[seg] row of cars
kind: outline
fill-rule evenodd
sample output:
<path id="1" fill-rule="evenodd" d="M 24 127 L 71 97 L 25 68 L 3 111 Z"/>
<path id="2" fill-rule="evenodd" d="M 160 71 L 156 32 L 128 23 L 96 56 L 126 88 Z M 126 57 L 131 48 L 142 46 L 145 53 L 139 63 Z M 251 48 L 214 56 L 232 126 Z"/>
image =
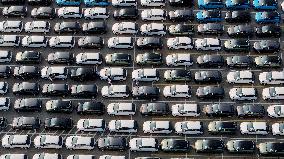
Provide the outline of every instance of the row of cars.
<path id="1" fill-rule="evenodd" d="M 143 122 L 142 127 L 143 133 L 148 134 L 170 134 L 174 132 L 181 135 L 202 135 L 205 131 L 205 126 L 204 122 L 200 121 L 186 121 L 176 122 L 173 126 L 170 121 L 161 121 L 152 120 Z M 137 133 L 139 128 L 137 120 L 110 120 L 108 125 L 104 119 L 78 119 L 77 126 L 77 130 L 83 132 L 104 132 L 108 130 L 111 133 Z M 231 135 L 236 134 L 238 129 L 237 122 L 231 121 L 220 121 L 214 120 L 208 123 L 207 128 L 208 133 L 212 135 Z M 270 129 L 268 123 L 259 121 L 252 122 L 251 120 L 247 122 L 241 122 L 239 126 L 240 133 L 244 135 L 265 135 L 269 134 Z M 41 125 L 41 120 L 35 117 L 26 117 L 22 116 L 20 117 L 15 117 L 11 124 L 12 128 L 16 130 L 36 130 L 40 129 Z M 69 118 L 46 118 L 44 122 L 44 126 L 45 130 L 71 130 L 73 127 L 73 120 Z M 284 122 L 276 122 L 271 125 L 271 130 L 273 135 L 284 135 Z M 270 116 L 279 117 L 277 113 L 281 113 L 283 118 L 283 105 L 274 105 L 267 108 L 268 113 L 269 112 Z M 7 121 L 6 118 L 1 118 L 1 128 L 5 129 L 7 125 Z"/>
<path id="2" fill-rule="evenodd" d="M 225 149 L 232 153 L 255 153 L 257 148 L 258 148 L 260 154 L 265 155 L 283 155 L 284 147 L 283 143 L 279 142 L 264 142 L 257 145 L 254 141 L 246 140 L 230 140 L 225 144 L 223 140 L 213 139 L 209 139 L 197 140 L 192 147 L 189 141 L 184 139 L 164 139 L 159 143 L 157 139 L 153 138 L 133 138 L 129 140 L 129 143 L 127 143 L 126 139 L 121 137 L 105 137 L 103 138 L 99 138 L 97 142 L 99 148 L 109 150 L 125 150 L 129 148 L 132 151 L 138 151 L 155 152 L 161 150 L 167 152 L 189 152 L 194 146 L 195 152 L 206 153 L 222 153 Z M 91 137 L 79 136 L 68 136 L 65 141 L 65 146 L 69 149 L 84 149 L 91 150 L 95 148 L 96 143 L 95 139 Z M 2 139 L 2 146 L 9 148 L 29 148 L 31 144 L 31 137 L 27 135 L 5 135 Z M 34 146 L 51 146 L 49 148 L 55 148 L 62 147 L 63 143 L 63 138 L 60 136 L 43 135 L 35 137 Z M 56 157 L 49 157 L 56 159 L 61 159 L 58 154 Z M 124 159 L 124 157 L 115 157 L 112 159 Z"/>
<path id="3" fill-rule="evenodd" d="M 33 155 L 32 159 L 51 159 L 63 159 L 62 155 L 61 154 L 53 153 L 38 153 Z M 24 154 L 16 154 L 10 153 L 8 154 L 4 154 L 0 156 L 1 159 L 9 158 L 18 159 L 27 159 L 29 158 L 28 155 Z M 75 155 L 68 155 L 66 159 L 96 159 L 96 156 L 94 155 L 89 155 L 77 154 Z M 100 155 L 98 159 L 126 159 L 125 156 L 107 155 L 102 155 L 101 157 Z M 145 157 L 137 157 L 134 159 L 161 159 L 159 158 L 155 158 L 149 157 L 151 158 Z"/>

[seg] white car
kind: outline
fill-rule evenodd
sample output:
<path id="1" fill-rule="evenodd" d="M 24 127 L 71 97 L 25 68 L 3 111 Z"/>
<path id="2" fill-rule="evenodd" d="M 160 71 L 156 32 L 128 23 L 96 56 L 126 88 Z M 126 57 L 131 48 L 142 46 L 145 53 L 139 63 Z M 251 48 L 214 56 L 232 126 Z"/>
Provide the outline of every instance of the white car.
<path id="1" fill-rule="evenodd" d="M 173 104 L 171 108 L 172 112 L 172 115 L 175 116 L 183 116 L 196 117 L 200 115 L 200 109 L 198 105 L 199 104 L 174 104 L 174 106 Z"/>
<path id="2" fill-rule="evenodd" d="M 193 65 L 193 61 L 190 54 L 178 53 L 174 54 L 171 54 L 166 57 L 166 62 L 167 66 L 189 66 Z"/>
<path id="3" fill-rule="evenodd" d="M 171 97 L 175 97 L 180 98 L 178 97 L 185 98 L 190 98 L 191 96 L 191 90 L 189 85 L 172 85 L 168 86 L 165 86 L 163 92 L 164 97 L 168 98 Z"/>
<path id="4" fill-rule="evenodd" d="M 162 9 L 144 9 L 141 13 L 141 19 L 145 21 L 162 21 L 166 20 L 166 15 L 167 17 L 166 11 Z"/>
<path id="5" fill-rule="evenodd" d="M 36 153 L 38 154 L 34 154 L 32 158 L 33 159 L 63 159 L 62 155 L 55 153 Z"/>
<path id="6" fill-rule="evenodd" d="M 192 38 L 188 37 L 177 37 L 173 38 L 169 38 L 167 41 L 167 45 L 168 49 L 176 49 L 174 50 L 181 49 L 193 49 L 193 43 Z"/>
<path id="7" fill-rule="evenodd" d="M 135 115 L 136 109 L 136 105 L 133 103 L 109 103 L 107 107 L 107 111 L 109 115 L 127 115 L 127 116 L 131 115 Z"/>
<path id="8" fill-rule="evenodd" d="M 112 5 L 115 7 L 136 7 L 137 5 L 137 0 L 112 0 Z"/>
<path id="9" fill-rule="evenodd" d="M 140 28 L 141 35 L 149 35 L 147 36 L 155 35 L 162 36 L 166 35 L 166 26 L 164 24 L 160 23 L 151 23 L 147 24 L 143 24 Z"/>
<path id="10" fill-rule="evenodd" d="M 131 151 L 147 151 L 154 152 L 158 151 L 158 146 L 159 148 L 158 141 L 158 140 L 154 138 L 132 138 L 129 142 L 129 146 Z"/>
<path id="11" fill-rule="evenodd" d="M 26 22 L 24 29 L 25 29 L 25 32 L 30 33 L 43 33 L 45 34 L 50 32 L 50 23 L 46 21 L 33 21 L 31 22 Z"/>
<path id="12" fill-rule="evenodd" d="M 95 155 L 89 155 L 77 154 L 75 155 L 71 155 L 67 156 L 67 159 L 95 159 Z"/>
<path id="13" fill-rule="evenodd" d="M 129 93 L 130 91 L 128 86 L 126 85 L 111 85 L 109 86 L 103 86 L 101 90 L 102 97 L 106 98 L 110 97 L 115 98 L 125 98 L 129 97 Z"/>
<path id="14" fill-rule="evenodd" d="M 195 46 L 196 50 L 209 50 L 214 51 L 221 50 L 221 40 L 216 38 L 204 38 L 202 39 L 200 38 L 195 41 Z"/>
<path id="15" fill-rule="evenodd" d="M 164 7 L 166 2 L 165 0 L 141 0 L 140 4 L 142 5 L 140 6 L 155 7 Z"/>
<path id="16" fill-rule="evenodd" d="M 262 92 L 262 98 L 265 100 L 271 100 L 278 99 L 276 100 L 283 99 L 284 99 L 284 87 L 270 87 L 268 88 L 264 88 Z"/>
<path id="17" fill-rule="evenodd" d="M 95 139 L 91 137 L 79 136 L 70 136 L 66 138 L 66 140 L 65 144 L 67 149 L 76 150 L 90 150 L 94 149 L 95 145 Z"/>
<path id="18" fill-rule="evenodd" d="M 109 14 L 108 13 L 107 8 L 98 7 L 94 7 L 92 8 L 88 8 L 84 10 L 84 18 L 87 19 L 105 19 L 109 18 Z"/>
<path id="19" fill-rule="evenodd" d="M 49 67 L 51 66 L 47 66 L 43 68 L 42 67 L 41 74 L 41 78 L 46 79 L 48 79 L 52 81 L 57 79 L 62 80 L 66 80 L 68 76 L 68 71 L 66 67 L 62 66 L 55 66 Z"/>
<path id="20" fill-rule="evenodd" d="M 143 132 L 146 133 L 155 133 L 168 134 L 172 132 L 171 128 L 170 121 L 145 121 L 143 124 Z"/>
<path id="21" fill-rule="evenodd" d="M 102 155 L 104 156 L 100 156 L 99 159 L 125 159 L 125 156 L 121 156 L 107 155 Z"/>
<path id="22" fill-rule="evenodd" d="M 282 122 L 279 122 L 272 124 L 271 128 L 272 126 L 272 134 L 275 135 L 284 135 L 284 123 Z"/>
<path id="23" fill-rule="evenodd" d="M 99 53 L 90 53 L 84 52 L 86 53 L 80 53 L 77 55 L 76 56 L 76 64 L 83 65 L 98 65 L 102 63 L 102 55 Z"/>
<path id="24" fill-rule="evenodd" d="M 29 135 L 4 135 L 2 138 L 2 147 L 5 148 L 29 148 L 31 144 L 31 139 Z"/>
<path id="25" fill-rule="evenodd" d="M 117 67 L 104 67 L 106 68 L 102 68 L 99 73 L 101 81 L 102 80 L 107 80 L 118 81 L 122 81 L 126 80 L 127 74 L 127 70 L 123 68 Z"/>
<path id="26" fill-rule="evenodd" d="M 159 73 L 157 69 L 135 69 L 137 70 L 133 70 L 132 75 L 132 80 L 135 81 L 146 81 L 144 82 L 148 81 L 147 82 L 159 81 Z"/>
<path id="27" fill-rule="evenodd" d="M 52 48 L 70 48 L 70 49 L 74 47 L 75 45 L 75 38 L 72 36 L 54 36 L 50 38 L 49 41 L 49 46 Z"/>
<path id="28" fill-rule="evenodd" d="M 0 97 L 0 111 L 5 111 L 9 110 L 10 106 L 11 103 L 10 98 L 4 97 Z"/>
<path id="29" fill-rule="evenodd" d="M 63 144 L 63 138 L 61 136 L 53 135 L 39 135 L 34 138 L 34 144 L 35 148 L 43 148 L 54 149 L 58 149 L 62 148 Z"/>
<path id="30" fill-rule="evenodd" d="M 131 49 L 133 48 L 133 44 L 134 42 L 132 37 L 112 37 L 110 38 L 109 38 L 108 42 L 108 46 L 109 48 L 122 49 Z"/>
<path id="31" fill-rule="evenodd" d="M 109 123 L 108 128 L 110 132 L 114 132 L 129 133 L 136 133 L 138 128 L 137 121 L 135 120 L 111 120 Z"/>
<path id="32" fill-rule="evenodd" d="M 271 71 L 269 72 L 263 72 L 259 74 L 259 80 L 261 84 L 284 84 L 284 71 Z"/>
<path id="33" fill-rule="evenodd" d="M 11 62 L 12 58 L 12 56 L 13 56 L 11 51 L 7 50 L 0 50 L 0 63 L 7 63 Z"/>
<path id="34" fill-rule="evenodd" d="M 182 122 L 176 122 L 174 128 L 175 128 L 175 132 L 178 134 L 189 135 L 196 135 L 203 134 L 203 123 L 199 121 L 184 121 Z"/>
<path id="35" fill-rule="evenodd" d="M 0 157 L 0 159 L 28 159 L 28 156 L 25 154 L 2 154 Z"/>
<path id="36" fill-rule="evenodd" d="M 60 18 L 81 18 L 82 16 L 80 9 L 80 7 L 62 7 L 56 10 L 57 12 L 57 16 Z"/>
<path id="37" fill-rule="evenodd" d="M 23 25 L 22 21 L 12 21 L 9 20 L 5 21 L 1 21 L 0 24 L 0 32 L 7 33 L 13 32 L 18 33 L 20 33 L 23 29 Z"/>
<path id="38" fill-rule="evenodd" d="M 254 75 L 252 71 L 244 70 L 246 71 L 232 71 L 227 74 L 227 82 L 231 84 L 253 84 L 254 82 Z"/>
<path id="39" fill-rule="evenodd" d="M 272 105 L 268 107 L 267 110 L 268 116 L 274 118 L 280 118 L 284 117 L 284 105 Z"/>
<path id="40" fill-rule="evenodd" d="M 20 46 L 20 40 L 21 42 L 20 37 L 21 36 L 16 35 L 0 35 L 0 47 L 16 47 Z"/>
<path id="41" fill-rule="evenodd" d="M 240 125 L 240 130 L 241 134 L 256 135 L 266 135 L 268 134 L 268 130 L 269 128 L 266 122 L 241 122 Z"/>
<path id="42" fill-rule="evenodd" d="M 117 34 L 115 35 L 122 34 L 137 34 L 138 32 L 138 27 L 136 23 L 134 22 L 121 22 L 119 23 L 114 23 L 112 27 L 112 30 L 113 34 Z"/>
<path id="43" fill-rule="evenodd" d="M 38 36 L 32 35 L 34 36 L 27 36 L 23 37 L 22 41 L 22 45 L 23 47 L 36 48 L 41 48 L 39 47 L 43 48 L 47 47 L 48 41 L 46 37 L 44 36 Z"/>
<path id="44" fill-rule="evenodd" d="M 230 88 L 229 95 L 232 100 L 256 100 L 257 98 L 257 90 L 254 88 L 232 88 L 231 90 Z"/>
<path id="45" fill-rule="evenodd" d="M 88 132 L 101 132 L 105 131 L 106 127 L 106 122 L 102 119 L 79 119 L 77 123 L 77 128 L 79 131 Z"/>

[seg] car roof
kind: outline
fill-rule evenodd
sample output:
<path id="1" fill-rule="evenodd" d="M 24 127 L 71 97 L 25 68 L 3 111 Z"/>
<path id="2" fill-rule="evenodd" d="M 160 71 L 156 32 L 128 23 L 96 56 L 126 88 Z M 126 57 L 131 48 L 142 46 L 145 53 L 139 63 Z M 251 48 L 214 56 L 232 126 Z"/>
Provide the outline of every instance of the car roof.
<path id="1" fill-rule="evenodd" d="M 272 71 L 271 73 L 273 78 L 276 79 L 284 79 L 284 72 L 282 71 Z"/>
<path id="2" fill-rule="evenodd" d="M 13 135 L 13 143 L 15 143 L 15 142 L 19 144 L 23 143 L 24 145 L 27 141 L 28 136 L 24 135 Z"/>
<path id="3" fill-rule="evenodd" d="M 144 73 L 144 75 L 151 76 L 156 76 L 157 74 L 157 70 L 155 69 L 142 69 Z"/>
<path id="4" fill-rule="evenodd" d="M 254 130 L 255 129 L 266 129 L 267 127 L 267 126 L 266 122 L 252 122 Z"/>
<path id="5" fill-rule="evenodd" d="M 156 144 L 156 140 L 153 138 L 139 138 L 142 139 L 142 146 L 144 147 L 148 147 L 152 146 Z"/>
<path id="6" fill-rule="evenodd" d="M 205 41 L 206 39 L 207 44 L 216 45 L 220 45 L 220 40 L 216 38 L 204 38 Z"/>
<path id="7" fill-rule="evenodd" d="M 251 71 L 240 71 L 240 78 L 252 78 L 253 74 Z"/>
<path id="8" fill-rule="evenodd" d="M 255 88 L 240 88 L 242 89 L 242 93 L 246 95 L 255 95 Z"/>

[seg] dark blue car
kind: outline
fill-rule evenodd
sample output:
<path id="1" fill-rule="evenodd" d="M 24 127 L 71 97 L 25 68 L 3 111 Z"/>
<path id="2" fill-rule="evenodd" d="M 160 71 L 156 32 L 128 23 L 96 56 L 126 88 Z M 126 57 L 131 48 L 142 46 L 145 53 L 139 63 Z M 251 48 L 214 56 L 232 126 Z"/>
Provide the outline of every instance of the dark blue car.
<path id="1" fill-rule="evenodd" d="M 203 10 L 205 11 L 201 11 L 197 12 L 196 17 L 197 21 L 201 23 L 216 22 L 221 22 L 223 19 L 221 15 L 221 11 L 215 10 Z"/>
<path id="2" fill-rule="evenodd" d="M 278 5 L 277 0 L 253 0 L 253 8 L 257 10 L 276 10 L 278 9 Z"/>
<path id="3" fill-rule="evenodd" d="M 198 7 L 201 9 L 220 9 L 224 7 L 224 5 L 222 1 L 223 0 L 198 0 Z"/>
<path id="4" fill-rule="evenodd" d="M 245 10 L 250 8 L 250 1 L 248 0 L 226 0 L 225 4 L 227 9 L 232 10 Z"/>
<path id="5" fill-rule="evenodd" d="M 84 0 L 84 4 L 87 6 L 107 6 L 111 4 L 108 0 Z"/>
<path id="6" fill-rule="evenodd" d="M 268 12 L 264 11 L 265 12 L 257 12 L 255 15 L 255 19 L 256 23 L 262 24 L 266 24 L 270 23 L 272 24 L 276 24 L 280 23 L 281 19 L 281 17 L 279 13 L 275 11 Z"/>
<path id="7" fill-rule="evenodd" d="M 56 0 L 56 4 L 59 6 L 80 6 L 81 2 L 81 0 Z"/>

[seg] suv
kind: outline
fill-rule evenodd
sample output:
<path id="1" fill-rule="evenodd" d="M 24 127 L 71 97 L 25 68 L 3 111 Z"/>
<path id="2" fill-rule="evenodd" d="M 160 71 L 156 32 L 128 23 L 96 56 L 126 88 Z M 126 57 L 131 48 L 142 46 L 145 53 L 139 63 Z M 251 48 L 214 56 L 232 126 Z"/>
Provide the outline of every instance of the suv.
<path id="1" fill-rule="evenodd" d="M 41 59 L 41 52 L 33 51 L 26 51 L 22 52 L 18 52 L 16 55 L 16 62 L 20 64 L 36 64 L 40 63 Z"/>
<path id="2" fill-rule="evenodd" d="M 145 103 L 141 105 L 140 110 L 141 115 L 147 116 L 150 115 L 152 116 L 157 115 L 166 115 L 170 114 L 170 112 L 169 105 L 165 103 Z"/>
<path id="3" fill-rule="evenodd" d="M 2 15 L 7 18 L 12 17 L 21 17 L 23 18 L 27 16 L 27 7 L 25 6 L 7 6 L 9 7 L 4 7 L 2 11 Z"/>
<path id="4" fill-rule="evenodd" d="M 184 10 L 179 9 L 178 10 L 170 11 L 169 10 L 168 16 L 169 20 L 173 21 L 174 22 L 185 22 L 194 20 L 194 16 L 191 10 L 187 9 L 182 9 Z"/>
<path id="5" fill-rule="evenodd" d="M 262 38 L 269 37 L 273 38 L 271 37 L 279 38 L 281 35 L 281 28 L 280 26 L 272 25 L 262 25 L 264 26 L 256 27 L 255 28 L 255 34 L 256 36 Z"/>
<path id="6" fill-rule="evenodd" d="M 224 150 L 225 146 L 223 141 L 222 140 L 214 139 L 203 139 L 199 140 L 196 140 L 195 144 L 194 144 L 196 152 L 199 153 L 197 152 L 210 153 L 222 153 Z"/>
<path id="7" fill-rule="evenodd" d="M 103 48 L 104 44 L 104 41 L 102 37 L 92 36 L 84 36 L 86 37 L 79 38 L 78 41 L 78 47 L 80 47 L 82 49 L 99 49 Z"/>
<path id="8" fill-rule="evenodd" d="M 105 34 L 107 31 L 106 27 L 106 23 L 102 21 L 103 22 L 99 21 L 91 21 L 89 22 L 83 23 L 81 29 L 82 27 L 82 32 L 85 34 Z"/>
<path id="9" fill-rule="evenodd" d="M 136 20 L 138 17 L 138 9 L 136 8 L 121 8 L 123 9 L 115 10 L 113 14 L 113 18 L 116 20 Z"/>
<path id="10" fill-rule="evenodd" d="M 257 92 L 256 88 L 232 88 L 231 90 L 230 88 L 229 95 L 232 100 L 239 100 L 237 101 L 246 100 L 256 100 L 257 98 Z"/>
<path id="11" fill-rule="evenodd" d="M 223 2 L 221 1 L 223 0 L 199 0 L 198 3 L 199 10 L 200 9 L 222 9 L 224 6 Z"/>
<path id="12" fill-rule="evenodd" d="M 230 117 L 234 116 L 235 112 L 235 109 L 233 105 L 221 103 L 219 104 L 212 104 L 206 105 L 204 106 L 203 111 L 205 114 L 206 115 L 210 117 Z"/>
<path id="13" fill-rule="evenodd" d="M 13 75 L 15 78 L 24 80 L 33 79 L 34 79 L 40 76 L 39 68 L 35 66 L 18 66 L 14 68 Z"/>
<path id="14" fill-rule="evenodd" d="M 156 37 L 140 37 L 139 39 L 138 37 L 136 44 L 139 49 L 162 49 L 163 45 L 162 40 L 160 38 Z"/>
<path id="15" fill-rule="evenodd" d="M 56 66 L 51 67 L 47 66 L 45 67 L 41 70 L 41 78 L 46 79 L 48 79 L 52 81 L 55 80 L 59 79 L 60 80 L 66 80 L 68 76 L 68 71 L 67 67 L 59 66 L 54 67 Z"/>
<path id="16" fill-rule="evenodd" d="M 206 50 L 217 51 L 221 50 L 221 40 L 216 38 L 202 38 L 204 39 L 199 39 L 195 40 L 195 49 L 200 50 Z"/>
<path id="17" fill-rule="evenodd" d="M 38 118 L 32 117 L 15 117 L 12 122 L 12 127 L 13 129 L 22 130 L 35 130 L 40 128 L 40 120 Z"/>
<path id="18" fill-rule="evenodd" d="M 198 29 L 197 32 L 199 35 L 222 35 L 224 31 L 224 25 L 219 23 L 208 23 L 204 24 L 199 24 L 197 28 Z"/>
<path id="19" fill-rule="evenodd" d="M 57 11 L 56 9 L 58 18 L 65 18 L 63 19 L 72 18 L 81 18 L 82 16 L 81 11 L 79 7 L 60 7 L 62 8 L 58 8 Z"/>
<path id="20" fill-rule="evenodd" d="M 69 118 L 46 118 L 44 124 L 45 129 L 48 130 L 69 130 L 73 128 L 73 120 Z"/>
<path id="21" fill-rule="evenodd" d="M 194 76 L 194 81 L 197 83 L 220 83 L 222 80 L 222 75 L 220 71 L 214 70 L 210 70 L 206 71 L 197 71 Z"/>
<path id="22" fill-rule="evenodd" d="M 218 67 L 222 67 L 224 64 L 224 59 L 222 55 L 216 55 L 212 54 L 214 55 L 204 54 L 206 55 L 202 55 L 198 56 L 197 61 L 198 66 L 201 67 L 207 68 Z"/>
<path id="23" fill-rule="evenodd" d="M 140 99 L 150 99 L 154 100 L 158 98 L 160 91 L 161 90 L 157 87 L 147 86 L 136 86 L 132 88 L 132 94 L 133 98 Z"/>
<path id="24" fill-rule="evenodd" d="M 253 27 L 250 25 L 244 24 L 240 24 L 242 25 L 237 25 L 228 27 L 227 33 L 229 37 L 234 38 L 245 38 L 252 37 L 253 35 Z"/>
<path id="25" fill-rule="evenodd" d="M 278 41 L 272 40 L 262 40 L 260 41 L 254 42 L 253 47 L 254 51 L 256 51 L 258 53 L 276 53 L 280 51 L 280 43 Z"/>
<path id="26" fill-rule="evenodd" d="M 191 148 L 190 143 L 189 141 L 182 139 L 163 139 L 161 142 L 161 150 L 165 152 L 188 152 L 190 149 Z"/>
<path id="27" fill-rule="evenodd" d="M 253 60 L 250 56 L 242 55 L 237 55 L 233 56 L 228 56 L 226 59 L 227 66 L 230 68 L 249 68 L 253 66 Z"/>
<path id="28" fill-rule="evenodd" d="M 44 84 L 42 88 L 42 95 L 47 96 L 63 96 L 63 97 L 68 95 L 70 94 L 69 85 L 67 84 Z"/>
<path id="29" fill-rule="evenodd" d="M 262 98 L 265 100 L 272 100 L 276 99 L 274 100 L 284 99 L 284 87 L 267 87 L 269 88 L 264 88 L 262 92 Z"/>
<path id="30" fill-rule="evenodd" d="M 213 121 L 208 124 L 208 132 L 211 134 L 235 134 L 237 129 L 237 124 L 236 122 L 224 121 Z"/>
<path id="31" fill-rule="evenodd" d="M 249 105 L 245 104 L 247 105 L 237 106 L 237 116 L 240 117 L 255 117 L 253 118 L 257 117 L 261 118 L 264 117 L 265 113 L 265 111 L 264 106 L 260 105 Z"/>
<path id="32" fill-rule="evenodd" d="M 170 25 L 168 28 L 168 32 L 170 35 L 177 36 L 186 36 L 193 35 L 194 33 L 194 27 L 193 25 L 181 24 L 178 24 L 174 25 Z"/>
<path id="33" fill-rule="evenodd" d="M 104 107 L 105 107 L 103 103 L 99 102 L 85 102 L 81 103 L 78 103 L 77 110 L 77 114 L 86 115 L 88 114 L 91 115 L 95 114 L 100 115 L 104 114 Z"/>
<path id="34" fill-rule="evenodd" d="M 101 90 L 102 97 L 107 98 L 125 98 L 129 97 L 130 91 L 128 86 L 126 85 L 112 85 L 108 86 L 103 86 Z"/>
<path id="35" fill-rule="evenodd" d="M 133 38 L 131 37 L 112 37 L 108 39 L 108 46 L 109 48 L 118 49 L 133 49 Z"/>
<path id="36" fill-rule="evenodd" d="M 39 93 L 39 85 L 38 83 L 22 82 L 20 83 L 14 83 L 13 88 L 13 94 L 18 95 L 38 95 Z"/>
<path id="37" fill-rule="evenodd" d="M 220 22 L 223 21 L 222 14 L 221 16 L 221 11 L 217 10 L 202 10 L 196 13 L 196 20 L 200 23 L 216 22 Z"/>
<path id="38" fill-rule="evenodd" d="M 162 54 L 153 52 L 154 53 L 148 52 L 141 54 L 137 54 L 136 59 L 136 63 L 139 65 L 161 65 L 163 63 Z"/>
<path id="39" fill-rule="evenodd" d="M 157 69 L 135 69 L 137 70 L 133 70 L 132 75 L 132 80 L 137 82 L 142 81 L 147 81 L 151 82 L 155 81 L 159 81 L 159 73 Z"/>
<path id="40" fill-rule="evenodd" d="M 269 132 L 269 127 L 266 122 L 241 122 L 240 125 L 240 130 L 241 134 L 256 135 L 267 135 Z"/>
<path id="41" fill-rule="evenodd" d="M 51 19 L 55 18 L 55 9 L 51 7 L 40 7 L 36 8 L 33 8 L 31 11 L 31 16 L 32 18 L 43 19 Z"/>
<path id="42" fill-rule="evenodd" d="M 171 54 L 166 57 L 166 62 L 167 66 L 189 66 L 193 65 L 193 60 L 191 55 L 189 54 L 181 53 L 177 53 L 175 54 Z"/>
<path id="43" fill-rule="evenodd" d="M 46 112 L 57 113 L 72 113 L 73 110 L 72 101 L 68 100 L 48 100 L 45 105 L 46 109 Z"/>
<path id="44" fill-rule="evenodd" d="M 217 99 L 224 98 L 224 96 L 225 92 L 223 87 L 213 86 L 207 86 L 203 87 L 199 87 L 196 92 L 196 94 L 197 98 L 204 99 Z"/>
<path id="45" fill-rule="evenodd" d="M 128 144 L 126 138 L 120 137 L 102 137 L 104 138 L 99 138 L 97 142 L 98 142 L 98 148 L 101 150 L 118 150 L 122 151 L 127 149 Z"/>
<path id="46" fill-rule="evenodd" d="M 242 52 L 249 52 L 250 50 L 250 45 L 249 40 L 239 39 L 228 39 L 230 40 L 226 40 L 224 43 L 224 50 L 228 52 L 234 52 L 232 51 L 237 52 L 235 51 Z"/>
<path id="47" fill-rule="evenodd" d="M 282 60 L 280 56 L 273 55 L 269 56 L 267 55 L 264 55 L 260 56 L 255 57 L 254 61 L 256 66 L 256 67 L 261 68 L 279 68 L 282 64 Z"/>
<path id="48" fill-rule="evenodd" d="M 131 55 L 126 53 L 113 53 L 111 54 L 106 54 L 105 59 L 106 64 L 109 65 L 125 66 L 129 66 L 132 61 L 131 59 Z"/>
<path id="49" fill-rule="evenodd" d="M 178 69 L 174 69 L 176 70 L 166 70 L 164 73 L 164 80 L 167 82 L 187 82 L 191 81 L 191 72 L 186 70 Z"/>
<path id="50" fill-rule="evenodd" d="M 42 105 L 42 103 L 40 99 L 34 98 L 24 98 L 20 99 L 16 99 L 14 103 L 14 107 L 15 111 L 20 112 L 37 112 L 41 111 Z"/>
<path id="51" fill-rule="evenodd" d="M 141 0 L 140 4 L 142 5 L 140 6 L 147 7 L 164 7 L 166 2 L 166 0 Z"/>
<path id="52" fill-rule="evenodd" d="M 225 21 L 228 23 L 249 23 L 251 20 L 251 16 L 250 12 L 246 11 L 228 11 L 227 13 L 226 11 Z"/>
<path id="53" fill-rule="evenodd" d="M 70 78 L 75 81 L 82 81 L 80 82 L 91 80 L 89 81 L 96 79 L 97 75 L 97 73 L 95 69 L 93 68 L 83 67 L 79 67 L 77 68 L 71 69 L 70 74 Z"/>
<path id="54" fill-rule="evenodd" d="M 226 145 L 227 150 L 231 153 L 247 153 L 251 154 L 255 152 L 256 146 L 255 142 L 254 141 L 244 140 L 229 140 Z"/>
<path id="55" fill-rule="evenodd" d="M 272 71 L 268 72 L 261 72 L 259 75 L 259 79 L 260 83 L 265 85 L 266 84 L 276 84 L 281 85 L 279 84 L 284 84 L 284 71 Z"/>
<path id="56" fill-rule="evenodd" d="M 254 82 L 254 73 L 252 71 L 248 71 L 244 70 L 246 71 L 232 71 L 227 74 L 227 82 L 233 84 L 240 83 L 249 84 L 253 84 Z"/>
<path id="57" fill-rule="evenodd" d="M 71 96 L 76 97 L 87 97 L 96 98 L 97 94 L 98 94 L 97 87 L 95 84 L 81 84 L 77 85 L 72 85 L 70 89 L 71 91 Z"/>
<path id="58" fill-rule="evenodd" d="M 52 65 L 55 64 L 69 64 L 73 62 L 73 58 L 74 58 L 72 53 L 68 52 L 64 52 L 60 51 L 61 52 L 57 51 L 59 52 L 49 53 L 48 55 L 47 62 Z"/>
<path id="59" fill-rule="evenodd" d="M 172 97 L 190 98 L 191 96 L 191 90 L 189 85 L 172 85 L 168 86 L 165 86 L 163 92 L 164 97 L 168 98 L 170 97 L 174 98 Z"/>
<path id="60" fill-rule="evenodd" d="M 76 22 L 68 22 L 65 21 L 61 22 L 55 23 L 54 28 L 54 32 L 58 34 L 66 33 L 70 33 L 74 34 L 80 32 L 81 28 L 80 27 L 80 23 Z"/>

